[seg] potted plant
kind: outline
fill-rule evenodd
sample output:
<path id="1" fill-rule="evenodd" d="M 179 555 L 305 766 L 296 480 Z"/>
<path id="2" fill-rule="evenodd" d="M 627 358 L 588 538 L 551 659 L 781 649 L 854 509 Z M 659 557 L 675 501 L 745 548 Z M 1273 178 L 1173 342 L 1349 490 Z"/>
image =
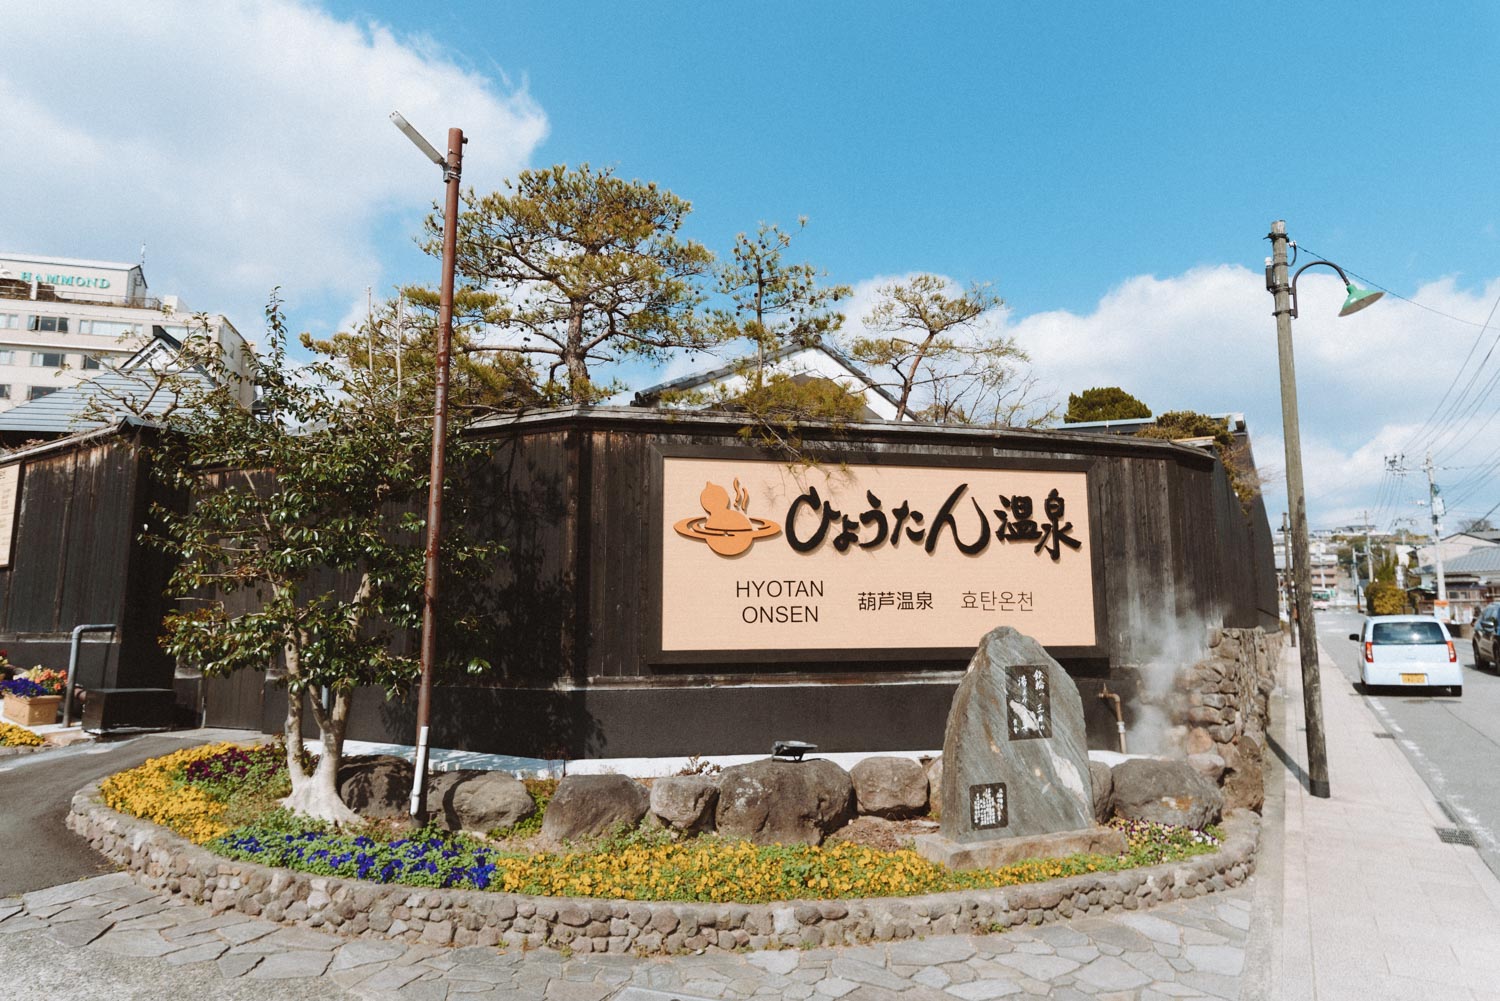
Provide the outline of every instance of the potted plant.
<path id="1" fill-rule="evenodd" d="M 38 667 L 11 680 L 0 682 L 0 690 L 3 694 L 3 715 L 6 720 L 26 726 L 50 725 L 55 722 L 67 678 L 62 672 Z"/>

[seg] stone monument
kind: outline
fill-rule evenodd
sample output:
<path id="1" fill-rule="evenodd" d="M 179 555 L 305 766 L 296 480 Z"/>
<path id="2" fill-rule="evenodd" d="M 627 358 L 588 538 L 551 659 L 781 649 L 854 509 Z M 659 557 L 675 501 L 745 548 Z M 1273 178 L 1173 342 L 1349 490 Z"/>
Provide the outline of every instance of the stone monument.
<path id="1" fill-rule="evenodd" d="M 1052 857 L 1080 852 L 1116 853 L 1124 850 L 1124 836 L 1116 830 L 1094 826 L 1093 794 L 1081 698 L 1072 679 L 1038 642 L 1005 625 L 985 635 L 953 700 L 945 730 L 941 791 L 941 833 L 917 838 L 917 850 L 929 859 L 956 868 L 992 867 L 1027 858 Z"/>

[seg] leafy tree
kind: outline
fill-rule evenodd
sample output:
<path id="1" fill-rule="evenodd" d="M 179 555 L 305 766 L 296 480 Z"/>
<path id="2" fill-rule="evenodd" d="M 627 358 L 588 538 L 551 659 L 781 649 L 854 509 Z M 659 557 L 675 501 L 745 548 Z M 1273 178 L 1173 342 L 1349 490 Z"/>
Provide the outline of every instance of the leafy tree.
<path id="1" fill-rule="evenodd" d="M 416 413 L 431 409 L 435 385 L 438 293 L 424 287 L 404 288 L 395 300 L 384 302 L 350 331 L 341 331 L 322 341 L 303 333 L 302 345 L 346 370 L 368 372 L 376 392 L 385 396 L 398 393 L 411 402 Z M 456 306 L 450 362 L 449 397 L 451 412 L 465 420 L 488 414 L 549 405 L 554 401 L 541 386 L 535 369 L 525 356 L 505 351 L 471 351 L 480 335 L 474 323 L 457 322 L 465 304 Z"/>
<path id="2" fill-rule="evenodd" d="M 1405 592 L 1396 587 L 1393 581 L 1378 579 L 1366 588 L 1365 592 L 1368 614 L 1373 615 L 1393 615 L 1402 614 L 1407 611 L 1407 598 Z"/>
<path id="3" fill-rule="evenodd" d="M 592 366 L 633 357 L 657 360 L 674 348 L 702 349 L 714 342 L 714 333 L 695 313 L 702 299 L 697 283 L 710 271 L 714 256 L 702 245 L 678 236 L 691 204 L 652 183 L 620 179 L 608 168 L 596 171 L 586 165 L 522 171 L 504 190 L 482 196 L 467 192 L 457 239 L 457 269 L 468 284 L 464 299 L 479 319 L 502 332 L 504 344 L 466 343 L 464 353 L 500 351 L 531 359 L 545 368 L 546 394 L 562 402 L 591 403 L 608 396 L 619 387 L 594 382 Z M 429 251 L 440 249 L 442 219 L 428 219 Z"/>
<path id="4" fill-rule="evenodd" d="M 782 255 L 790 248 L 791 236 L 776 226 L 762 223 L 754 236 L 738 233 L 729 258 L 716 269 L 716 291 L 725 304 L 708 314 L 719 342 L 749 341 L 755 351 L 733 364 L 733 375 L 711 391 L 664 394 L 661 402 L 668 406 L 697 406 L 733 412 L 746 418 L 740 435 L 802 459 L 802 425 L 807 422 L 841 425 L 859 418 L 865 405 L 862 396 L 833 380 L 813 373 L 793 371 L 778 362 L 778 353 L 790 348 L 817 345 L 839 328 L 844 318 L 831 307 L 852 292 L 848 286 L 822 286 L 822 274 L 809 263 L 787 264 Z"/>
<path id="5" fill-rule="evenodd" d="M 1224 465 L 1232 488 L 1244 506 L 1248 506 L 1259 492 L 1260 485 L 1247 447 L 1237 444 L 1225 420 L 1192 411 L 1171 411 L 1157 416 L 1153 424 L 1135 433 L 1135 437 L 1170 440 L 1174 441 L 1192 438 L 1212 438 L 1217 453 Z"/>
<path id="6" fill-rule="evenodd" d="M 1488 518 L 1481 517 L 1464 521 L 1461 525 L 1460 530 L 1463 533 L 1495 531 L 1494 526 Z"/>
<path id="7" fill-rule="evenodd" d="M 790 264 L 783 260 L 783 252 L 789 249 L 792 236 L 776 226 L 762 223 L 754 236 L 738 233 L 729 259 L 716 269 L 716 290 L 729 304 L 711 313 L 720 340 L 746 339 L 756 348 L 751 369 L 745 373 L 751 386 L 762 384 L 768 357 L 785 347 L 816 344 L 839 329 L 844 317 L 830 308 L 853 292 L 848 285 L 822 286 L 819 280 L 824 277 L 810 263 Z M 806 217 L 799 219 L 799 230 L 806 226 Z"/>
<path id="8" fill-rule="evenodd" d="M 885 378 L 879 384 L 897 398 L 899 412 L 939 423 L 970 424 L 999 424 L 1013 419 L 1027 407 L 1035 383 L 1019 376 L 1017 366 L 1029 359 L 1010 337 L 985 335 L 976 329 L 983 318 L 1004 303 L 979 283 L 956 293 L 945 279 L 931 274 L 920 274 L 880 288 L 876 305 L 864 321 L 868 333 L 851 341 L 849 355 Z"/>
<path id="9" fill-rule="evenodd" d="M 1150 408 L 1137 398 L 1117 386 L 1090 388 L 1076 394 L 1070 394 L 1063 420 L 1066 424 L 1098 421 L 1148 418 L 1152 416 Z"/>
<path id="10" fill-rule="evenodd" d="M 286 734 L 301 735 L 305 708 L 316 721 L 322 751 L 314 770 L 304 768 L 300 740 L 289 739 L 287 756 L 292 786 L 287 808 L 333 823 L 355 820 L 335 788 L 352 695 L 358 686 L 378 685 L 395 695 L 418 676 L 418 662 L 403 651 L 421 618 L 425 535 L 419 509 L 428 483 L 431 425 L 414 404 L 384 391 L 366 370 L 344 370 L 324 359 L 296 369 L 287 361 L 285 329 L 275 300 L 269 305 L 265 354 L 258 363 L 260 402 L 253 414 L 221 381 L 200 382 L 184 399 L 182 430 L 164 435 L 152 454 L 159 473 L 192 501 L 184 510 L 156 507 L 150 540 L 176 560 L 168 591 L 181 605 L 164 623 L 165 650 L 215 677 L 246 669 L 265 670 L 279 658 L 288 698 Z M 455 530 L 444 533 L 445 608 L 462 609 L 454 630 L 477 631 L 476 604 L 457 595 L 484 573 L 492 548 L 468 543 L 455 528 L 463 521 L 464 496 L 451 488 L 446 502 Z M 455 438 L 448 446 L 453 464 L 465 462 L 469 449 Z M 330 590 L 324 583 L 331 572 L 351 583 L 345 590 Z"/>

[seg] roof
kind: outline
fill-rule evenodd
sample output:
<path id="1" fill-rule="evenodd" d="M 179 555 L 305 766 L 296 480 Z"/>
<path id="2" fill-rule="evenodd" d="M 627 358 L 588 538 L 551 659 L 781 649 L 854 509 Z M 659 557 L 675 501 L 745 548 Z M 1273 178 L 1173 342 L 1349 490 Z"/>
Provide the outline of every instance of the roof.
<path id="1" fill-rule="evenodd" d="M 115 262 L 84 259 L 0 252 L 0 260 L 20 262 L 83 267 L 127 271 L 142 268 L 140 263 Z"/>
<path id="2" fill-rule="evenodd" d="M 742 358 L 709 371 L 693 373 L 637 392 L 632 401 L 632 406 L 655 406 L 663 395 L 670 392 L 688 391 L 698 387 L 708 386 L 742 374 L 742 366 L 748 358 Z M 880 396 L 895 410 L 898 405 L 897 399 L 875 383 L 873 379 L 848 356 L 822 340 L 813 343 L 788 345 L 768 354 L 765 358 L 767 365 L 782 361 L 804 351 L 818 351 L 830 357 L 870 391 Z"/>
<path id="3" fill-rule="evenodd" d="M 104 370 L 93 378 L 20 404 L 0 413 L 0 435 L 17 433 L 64 435 L 107 426 L 118 420 L 121 415 L 117 413 L 98 419 L 85 419 L 81 417 L 95 399 L 127 399 L 132 395 L 148 391 L 152 388 L 147 378 L 134 375 L 131 370 L 157 353 L 180 349 L 182 344 L 159 328 L 154 328 L 154 336 L 117 370 Z M 176 404 L 176 392 L 164 392 L 161 397 L 162 404 Z M 205 382 L 208 376 L 197 368 L 189 374 Z"/>
<path id="4" fill-rule="evenodd" d="M 1453 559 L 1444 561 L 1445 576 L 1453 574 L 1484 574 L 1491 573 L 1500 574 L 1500 545 L 1484 545 Z M 1424 575 L 1433 568 L 1423 567 Z"/>

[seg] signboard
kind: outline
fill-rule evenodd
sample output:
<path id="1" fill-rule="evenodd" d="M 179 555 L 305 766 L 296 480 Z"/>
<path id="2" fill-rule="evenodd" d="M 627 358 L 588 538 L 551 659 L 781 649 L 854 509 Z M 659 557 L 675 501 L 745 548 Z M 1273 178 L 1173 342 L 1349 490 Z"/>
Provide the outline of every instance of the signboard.
<path id="1" fill-rule="evenodd" d="M 964 656 L 993 627 L 1010 624 L 1050 648 L 1097 648 L 1094 571 L 1086 466 L 1074 462 L 1034 463 L 1026 467 L 835 462 L 805 467 L 769 461 L 666 455 L 663 459 L 660 522 L 661 612 L 657 659 L 684 661 L 707 655 L 753 651 L 776 652 L 783 658 L 857 652 L 889 660 L 907 656 Z"/>
<path id="2" fill-rule="evenodd" d="M 10 567 L 12 562 L 13 541 L 19 506 L 21 473 L 22 467 L 19 462 L 0 467 L 0 567 Z"/>
<path id="3" fill-rule="evenodd" d="M 1052 737 L 1050 696 L 1046 668 L 1038 665 L 1007 665 L 1007 707 L 1009 738 L 1013 740 L 1048 738 Z"/>
<path id="4" fill-rule="evenodd" d="M 1008 806 L 1005 783 L 976 784 L 969 787 L 970 825 L 973 830 L 985 830 L 1001 828 L 1008 826 Z"/>

